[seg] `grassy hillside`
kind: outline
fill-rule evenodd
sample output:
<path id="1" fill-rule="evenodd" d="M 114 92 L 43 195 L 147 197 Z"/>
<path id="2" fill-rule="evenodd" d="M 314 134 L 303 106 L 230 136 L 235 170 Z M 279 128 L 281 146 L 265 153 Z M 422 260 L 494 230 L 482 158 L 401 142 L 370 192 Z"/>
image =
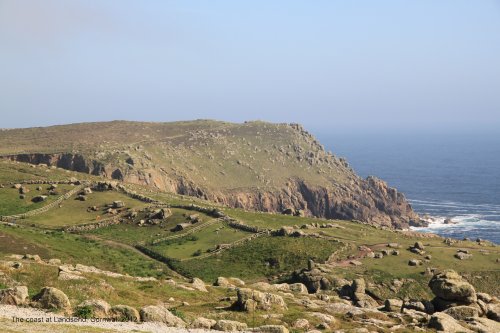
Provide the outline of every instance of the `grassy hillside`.
<path id="1" fill-rule="evenodd" d="M 279 310 L 279 315 L 270 317 L 268 311 L 259 310 L 254 313 L 238 311 L 231 307 L 236 295 L 234 288 L 208 286 L 208 292 L 193 290 L 188 278 L 198 277 L 210 285 L 220 276 L 241 278 L 249 285 L 258 282 L 297 282 L 297 274 L 308 271 L 309 260 L 313 260 L 323 275 L 335 281 L 348 281 L 363 277 L 371 294 L 382 300 L 390 298 L 429 299 L 434 296 L 427 285 L 430 277 L 424 273 L 427 268 L 442 269 L 453 267 L 480 291 L 500 296 L 498 283 L 500 248 L 487 242 L 459 241 L 447 245 L 441 237 L 425 237 L 421 234 L 388 230 L 353 221 L 331 220 L 254 212 L 221 206 L 199 199 L 181 196 L 138 185 L 117 184 L 113 189 L 100 191 L 95 188 L 85 201 L 75 200 L 76 194 L 47 211 L 21 219 L 4 221 L 0 225 L 0 288 L 26 284 L 32 297 L 44 286 L 53 286 L 65 292 L 74 306 L 87 299 L 103 299 L 113 305 L 123 304 L 139 308 L 154 304 L 167 304 L 172 312 L 189 323 L 200 316 L 216 319 L 229 319 L 244 322 L 253 327 L 266 324 L 292 325 L 296 319 L 307 318 L 313 327 L 321 323 L 311 312 L 334 315 L 334 323 L 321 330 L 347 329 L 361 326 L 387 333 L 396 323 L 382 312 L 363 312 L 362 318 L 333 312 L 327 306 L 341 303 L 357 310 L 340 298 L 335 289 L 323 290 L 319 294 L 300 295 L 295 292 L 279 292 L 288 308 Z M 51 182 L 66 181 L 74 174 L 58 169 L 40 173 L 40 168 L 27 167 L 18 163 L 1 162 L 0 175 L 8 182 L 41 179 Z M 116 277 L 98 273 L 83 273 L 84 280 L 63 280 L 59 278 L 58 264 L 46 264 L 53 257 L 65 264 L 94 266 L 102 270 L 124 274 Z M 67 232 L 63 228 L 95 224 L 106 217 L 105 207 L 117 200 L 123 201 L 126 206 L 113 215 L 120 223 Z M 17 206 L 30 211 L 36 207 L 23 207 L 16 191 L 7 186 L 2 193 L 1 210 L 13 212 Z M 366 257 L 365 246 L 377 253 L 391 249 L 388 243 L 397 243 L 398 255 L 386 255 L 379 259 Z M 422 243 L 429 258 L 408 251 L 417 241 Z M 13 254 L 23 255 L 27 253 L 40 255 L 43 261 L 12 259 Z M 473 259 L 458 260 L 455 255 L 459 249 L 469 251 Z M 153 217 L 159 210 L 170 206 L 168 215 L 160 219 Z M 279 231 L 284 227 L 298 234 L 285 236 Z M 421 259 L 422 265 L 408 266 L 410 259 Z M 19 269 L 9 268 L 14 260 L 23 263 Z M 134 277 L 155 277 L 153 281 L 141 281 Z M 58 187 L 62 192 L 73 186 L 67 184 Z M 394 332 L 408 332 L 407 326 L 402 326 Z M 88 176 L 93 185 L 102 179 Z M 173 228 L 180 224 L 185 226 L 181 231 Z M 224 214 L 215 216 L 214 208 Z M 368 320 L 386 320 L 385 324 Z M 265 229 L 273 229 L 270 233 L 260 232 Z M 293 333 L 307 330 L 294 328 Z M 96 211 L 88 209 L 92 206 L 99 207 Z M 149 202 L 146 196 L 158 201 Z"/>

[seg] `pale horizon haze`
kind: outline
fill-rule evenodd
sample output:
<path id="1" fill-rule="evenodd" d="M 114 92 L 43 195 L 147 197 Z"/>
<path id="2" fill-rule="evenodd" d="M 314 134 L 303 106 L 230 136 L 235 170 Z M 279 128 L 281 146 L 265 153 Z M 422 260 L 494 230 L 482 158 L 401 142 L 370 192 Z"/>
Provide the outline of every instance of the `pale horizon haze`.
<path id="1" fill-rule="evenodd" d="M 364 131 L 375 133 L 413 133 L 496 132 L 500 126 L 500 1 L 429 0 L 411 1 L 164 1 L 0 0 L 0 128 L 33 127 L 68 123 L 115 120 L 162 121 L 213 119 L 239 122 L 257 119 L 274 122 L 298 122 L 316 133 Z"/>

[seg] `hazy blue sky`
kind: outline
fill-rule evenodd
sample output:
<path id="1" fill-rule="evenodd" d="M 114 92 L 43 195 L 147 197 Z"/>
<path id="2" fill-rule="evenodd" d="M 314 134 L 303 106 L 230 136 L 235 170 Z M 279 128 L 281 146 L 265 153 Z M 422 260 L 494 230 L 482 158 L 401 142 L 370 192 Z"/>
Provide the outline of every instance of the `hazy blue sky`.
<path id="1" fill-rule="evenodd" d="M 383 132 L 478 129 L 492 130 L 500 128 L 500 1 L 489 0 L 325 1 L 255 1 L 211 1 L 42 0 L 0 0 L 0 127 L 22 127 L 73 122 L 121 119 L 156 121 L 203 118 L 237 121 L 259 119 L 277 122 L 301 122 L 311 129 L 338 131 L 369 128 Z"/>

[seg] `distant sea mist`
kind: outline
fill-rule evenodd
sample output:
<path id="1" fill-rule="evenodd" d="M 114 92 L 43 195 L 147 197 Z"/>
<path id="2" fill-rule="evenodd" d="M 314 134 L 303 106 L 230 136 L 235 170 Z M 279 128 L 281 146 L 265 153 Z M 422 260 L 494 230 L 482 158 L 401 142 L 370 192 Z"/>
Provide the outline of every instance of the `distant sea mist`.
<path id="1" fill-rule="evenodd" d="M 450 135 L 439 134 L 416 136 L 395 135 L 391 137 L 387 135 L 369 135 L 362 136 L 330 134 L 317 135 L 325 148 L 340 156 L 346 157 L 352 168 L 362 176 L 375 175 L 387 181 L 390 185 L 405 193 L 415 210 L 430 223 L 429 228 L 416 228 L 416 230 L 436 233 L 446 237 L 475 239 L 480 238 L 500 244 L 500 135 L 474 134 L 461 135 L 457 133 Z"/>

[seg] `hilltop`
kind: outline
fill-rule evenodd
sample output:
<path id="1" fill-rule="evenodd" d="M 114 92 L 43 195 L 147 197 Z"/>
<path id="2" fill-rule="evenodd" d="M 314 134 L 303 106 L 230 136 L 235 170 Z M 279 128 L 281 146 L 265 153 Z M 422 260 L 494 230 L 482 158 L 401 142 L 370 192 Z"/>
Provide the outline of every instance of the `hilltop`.
<path id="1" fill-rule="evenodd" d="M 117 121 L 98 123 L 87 123 L 37 128 L 4 130 L 0 132 L 0 155 L 6 159 L 34 164 L 44 164 L 135 184 L 150 186 L 160 190 L 180 194 L 194 196 L 227 206 L 267 212 L 284 212 L 288 214 L 364 221 L 373 224 L 402 228 L 423 223 L 405 199 L 404 195 L 375 177 L 362 179 L 351 169 L 346 160 L 326 151 L 314 137 L 298 124 L 275 124 L 257 121 L 240 124 L 207 120 L 157 123 Z"/>

